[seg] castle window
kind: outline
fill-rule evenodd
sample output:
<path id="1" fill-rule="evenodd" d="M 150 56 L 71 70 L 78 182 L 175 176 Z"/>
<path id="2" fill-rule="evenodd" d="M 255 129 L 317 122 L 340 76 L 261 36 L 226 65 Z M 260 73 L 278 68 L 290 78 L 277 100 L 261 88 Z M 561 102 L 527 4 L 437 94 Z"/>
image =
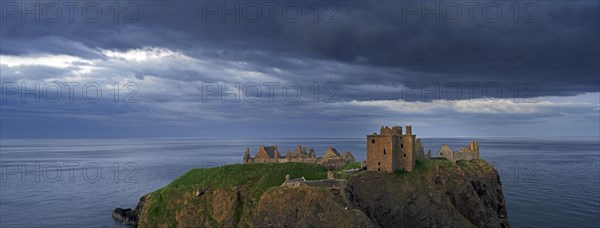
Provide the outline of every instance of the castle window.
<path id="1" fill-rule="evenodd" d="M 381 165 L 381 162 L 378 162 L 378 165 Z"/>
<path id="2" fill-rule="evenodd" d="M 404 158 L 406 158 L 406 154 L 403 154 Z"/>
<path id="3" fill-rule="evenodd" d="M 401 144 L 401 148 L 403 148 L 403 144 Z"/>
<path id="4" fill-rule="evenodd" d="M 386 150 L 384 149 L 383 148 L 383 153 L 386 154 Z"/>
<path id="5" fill-rule="evenodd" d="M 378 170 L 379 171 L 381 171 L 379 167 Z"/>
<path id="6" fill-rule="evenodd" d="M 373 139 L 371 140 L 372 144 L 375 144 L 375 139 Z"/>

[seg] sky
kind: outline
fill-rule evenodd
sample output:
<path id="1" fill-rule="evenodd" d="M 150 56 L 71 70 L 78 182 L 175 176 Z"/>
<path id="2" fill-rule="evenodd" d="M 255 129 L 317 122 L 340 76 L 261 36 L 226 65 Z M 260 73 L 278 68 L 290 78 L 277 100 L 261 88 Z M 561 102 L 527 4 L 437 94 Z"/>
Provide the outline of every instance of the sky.
<path id="1" fill-rule="evenodd" d="M 600 3 L 596 1 L 314 1 L 62 1 L 46 2 L 1 0 L 0 23 L 1 138 L 191 137 L 222 138 L 362 137 L 376 131 L 383 125 L 411 125 L 417 137 L 506 136 L 549 137 L 600 137 Z"/>

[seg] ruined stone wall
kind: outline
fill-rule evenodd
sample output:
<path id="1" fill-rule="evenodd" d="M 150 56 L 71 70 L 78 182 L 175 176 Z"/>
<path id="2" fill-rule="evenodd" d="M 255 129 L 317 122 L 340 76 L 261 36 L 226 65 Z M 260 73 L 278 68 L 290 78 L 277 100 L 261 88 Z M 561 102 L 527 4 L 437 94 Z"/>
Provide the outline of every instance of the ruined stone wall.
<path id="1" fill-rule="evenodd" d="M 424 147 L 420 139 L 417 138 L 416 140 L 416 144 L 415 144 L 417 149 L 416 150 L 416 160 L 422 160 L 420 161 L 427 159 L 427 158 L 425 154 Z"/>
<path id="2" fill-rule="evenodd" d="M 471 153 L 465 152 L 454 152 L 453 155 L 453 161 L 455 162 L 461 160 L 470 160 L 474 159 Z"/>
<path id="3" fill-rule="evenodd" d="M 250 163 L 279 163 L 298 162 L 314 164 L 319 162 L 338 158 L 347 161 L 354 161 L 354 158 L 350 152 L 345 153 L 343 158 L 334 148 L 330 147 L 326 152 L 327 158 L 323 157 L 316 157 L 315 152 L 311 147 L 308 154 L 305 147 L 299 146 L 293 154 L 288 148 L 285 155 L 281 155 L 278 150 L 276 146 L 268 147 L 261 146 L 253 159 L 250 155 L 249 148 L 247 148 L 243 158 L 243 163 L 247 164 Z M 269 157 L 269 155 L 266 151 L 271 148 L 274 157 Z"/>
<path id="4" fill-rule="evenodd" d="M 329 188 L 333 187 L 342 189 L 346 187 L 348 181 L 345 179 L 324 179 L 322 180 L 313 180 L 299 181 L 285 182 L 280 186 L 299 186 L 314 187 Z"/>
<path id="5" fill-rule="evenodd" d="M 472 140 L 470 144 L 466 147 L 464 147 L 459 150 L 460 152 L 469 153 L 473 158 L 474 159 L 478 159 L 479 157 L 479 148 L 478 143 L 476 140 Z"/>
<path id="6" fill-rule="evenodd" d="M 455 162 L 453 161 L 455 161 L 453 155 L 454 155 L 454 151 L 446 144 L 443 144 L 438 152 L 438 157 L 446 158 L 447 160 Z"/>
<path id="7" fill-rule="evenodd" d="M 253 159 L 254 162 L 273 162 L 273 160 L 275 160 L 280 157 L 280 153 L 278 151 L 276 146 L 274 146 L 274 151 L 275 157 L 273 158 L 269 157 L 269 156 L 266 150 L 265 146 L 261 146 Z"/>
<path id="8" fill-rule="evenodd" d="M 306 158 L 289 158 L 285 157 L 277 160 L 276 162 L 280 163 L 295 162 L 311 163 L 315 163 L 319 160 L 318 159 Z"/>
<path id="9" fill-rule="evenodd" d="M 254 158 L 253 160 L 252 158 L 252 163 L 263 163 L 274 162 L 277 160 L 270 159 Z"/>
<path id="10" fill-rule="evenodd" d="M 244 159 L 244 163 L 285 163 L 292 162 L 313 163 L 317 163 L 319 160 L 319 158 L 294 158 L 280 157 L 282 158 L 264 159 L 258 159 L 254 158 Z"/>
<path id="11" fill-rule="evenodd" d="M 459 151 L 454 151 L 448 146 L 446 144 L 442 145 L 442 146 L 438 152 L 438 156 L 441 157 L 445 158 L 450 161 L 455 162 L 461 160 L 469 160 L 478 159 L 479 157 L 479 149 L 478 142 L 474 140 L 466 147 L 460 148 Z"/>

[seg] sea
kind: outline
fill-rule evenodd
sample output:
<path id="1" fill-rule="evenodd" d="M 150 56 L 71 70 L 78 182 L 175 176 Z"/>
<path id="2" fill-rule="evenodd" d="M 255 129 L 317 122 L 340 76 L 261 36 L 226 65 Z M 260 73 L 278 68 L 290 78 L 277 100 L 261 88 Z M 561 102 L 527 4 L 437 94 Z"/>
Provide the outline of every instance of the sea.
<path id="1" fill-rule="evenodd" d="M 134 208 L 141 196 L 164 186 L 190 169 L 240 163 L 247 146 L 254 153 L 260 145 L 277 145 L 283 151 L 288 148 L 293 151 L 299 144 L 314 148 L 318 155 L 323 154 L 329 145 L 341 151 L 351 151 L 358 161 L 366 159 L 366 142 L 364 138 L 340 138 L 318 139 L 305 138 L 285 139 L 256 139 L 236 140 L 185 138 L 145 138 L 141 139 L 0 139 L 0 227 L 125 227 L 112 219 L 111 212 L 116 207 Z M 511 227 L 600 227 L 600 138 L 553 138 L 485 137 L 478 138 L 481 158 L 491 163 L 500 174 Z M 443 143 L 455 149 L 466 146 L 472 138 L 422 138 L 425 149 L 435 153 Z"/>

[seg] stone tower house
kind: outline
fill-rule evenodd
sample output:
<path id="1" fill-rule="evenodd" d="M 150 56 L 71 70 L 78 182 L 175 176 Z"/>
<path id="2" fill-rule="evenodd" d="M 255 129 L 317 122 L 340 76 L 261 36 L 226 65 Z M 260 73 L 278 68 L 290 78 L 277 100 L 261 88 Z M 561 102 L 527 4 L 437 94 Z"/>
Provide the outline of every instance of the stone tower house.
<path id="1" fill-rule="evenodd" d="M 392 172 L 396 170 L 401 170 L 412 171 L 415 165 L 415 161 L 418 155 L 417 156 L 416 136 L 412 134 L 412 130 L 411 126 L 406 126 L 406 134 L 403 134 L 401 126 L 395 126 L 391 128 L 386 126 L 382 126 L 379 134 L 375 133 L 367 136 L 367 169 L 371 171 L 377 171 Z"/>

